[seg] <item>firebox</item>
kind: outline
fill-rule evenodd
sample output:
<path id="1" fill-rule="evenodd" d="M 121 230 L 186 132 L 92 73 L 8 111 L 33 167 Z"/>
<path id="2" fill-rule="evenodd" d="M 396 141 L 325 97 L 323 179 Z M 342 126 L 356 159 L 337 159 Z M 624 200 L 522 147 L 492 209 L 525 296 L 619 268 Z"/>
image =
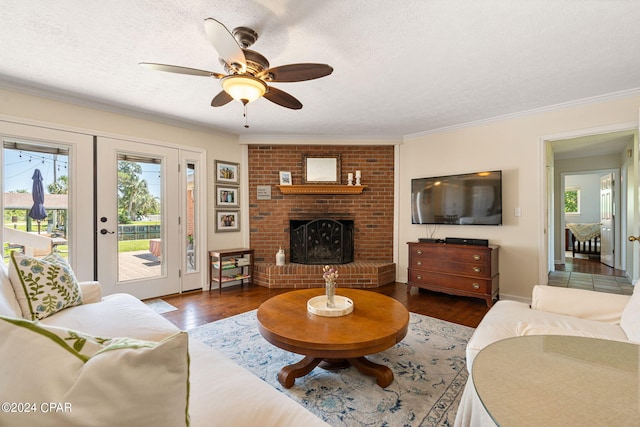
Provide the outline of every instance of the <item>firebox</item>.
<path id="1" fill-rule="evenodd" d="M 290 259 L 292 263 L 309 264 L 343 264 L 353 262 L 354 254 L 354 220 L 338 220 L 321 218 L 310 220 L 290 220 Z"/>

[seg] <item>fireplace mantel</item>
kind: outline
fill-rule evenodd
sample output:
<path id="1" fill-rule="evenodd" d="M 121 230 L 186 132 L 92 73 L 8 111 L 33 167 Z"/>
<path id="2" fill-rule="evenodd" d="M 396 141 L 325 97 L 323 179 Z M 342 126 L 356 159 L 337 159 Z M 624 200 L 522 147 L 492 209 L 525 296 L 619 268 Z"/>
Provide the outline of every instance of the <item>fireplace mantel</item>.
<path id="1" fill-rule="evenodd" d="M 364 185 L 339 185 L 331 184 L 333 185 L 312 184 L 310 185 L 280 185 L 278 186 L 282 194 L 339 194 L 353 195 L 360 194 L 368 186 Z"/>

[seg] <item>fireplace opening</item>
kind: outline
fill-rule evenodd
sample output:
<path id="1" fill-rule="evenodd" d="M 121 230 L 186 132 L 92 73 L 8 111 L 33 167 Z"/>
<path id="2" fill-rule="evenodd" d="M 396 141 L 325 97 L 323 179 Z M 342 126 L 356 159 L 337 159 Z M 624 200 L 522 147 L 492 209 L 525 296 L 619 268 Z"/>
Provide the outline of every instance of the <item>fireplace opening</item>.
<path id="1" fill-rule="evenodd" d="M 354 255 L 354 220 L 338 220 L 321 218 L 310 220 L 290 220 L 290 259 L 292 263 L 309 264 L 315 265 L 320 264 L 343 264 L 353 262 Z"/>

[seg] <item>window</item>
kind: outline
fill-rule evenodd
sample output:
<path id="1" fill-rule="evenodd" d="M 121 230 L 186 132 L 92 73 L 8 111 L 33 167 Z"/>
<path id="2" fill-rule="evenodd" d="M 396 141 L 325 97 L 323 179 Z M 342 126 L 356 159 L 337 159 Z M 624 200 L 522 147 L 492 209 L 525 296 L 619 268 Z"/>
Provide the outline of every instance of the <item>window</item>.
<path id="1" fill-rule="evenodd" d="M 564 194 L 564 208 L 565 214 L 576 215 L 580 214 L 580 187 L 566 187 Z"/>

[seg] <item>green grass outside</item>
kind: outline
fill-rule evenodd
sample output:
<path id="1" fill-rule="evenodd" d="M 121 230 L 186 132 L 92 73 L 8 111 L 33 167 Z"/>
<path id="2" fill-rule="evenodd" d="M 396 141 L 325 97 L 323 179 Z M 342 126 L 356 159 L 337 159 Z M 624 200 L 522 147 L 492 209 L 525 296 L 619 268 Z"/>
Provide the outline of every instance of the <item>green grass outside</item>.
<path id="1" fill-rule="evenodd" d="M 118 252 L 122 252 L 141 251 L 149 249 L 149 239 L 144 239 L 140 240 L 136 240 L 118 241 Z M 150 222 L 138 221 L 123 225 L 160 225 L 159 221 Z M 65 245 L 59 245 L 58 249 L 61 255 L 65 257 L 68 252 L 68 247 Z M 18 222 L 16 228 L 19 230 L 26 231 L 26 223 L 22 222 L 23 223 Z M 4 244 L 3 256 L 8 259 L 9 251 Z M 41 225 L 42 229 L 46 231 L 46 226 Z M 34 230 L 36 226 L 34 223 Z"/>
<path id="2" fill-rule="evenodd" d="M 145 239 L 141 240 L 134 240 L 118 241 L 118 252 L 129 252 L 134 251 L 149 250 L 149 239 Z"/>

